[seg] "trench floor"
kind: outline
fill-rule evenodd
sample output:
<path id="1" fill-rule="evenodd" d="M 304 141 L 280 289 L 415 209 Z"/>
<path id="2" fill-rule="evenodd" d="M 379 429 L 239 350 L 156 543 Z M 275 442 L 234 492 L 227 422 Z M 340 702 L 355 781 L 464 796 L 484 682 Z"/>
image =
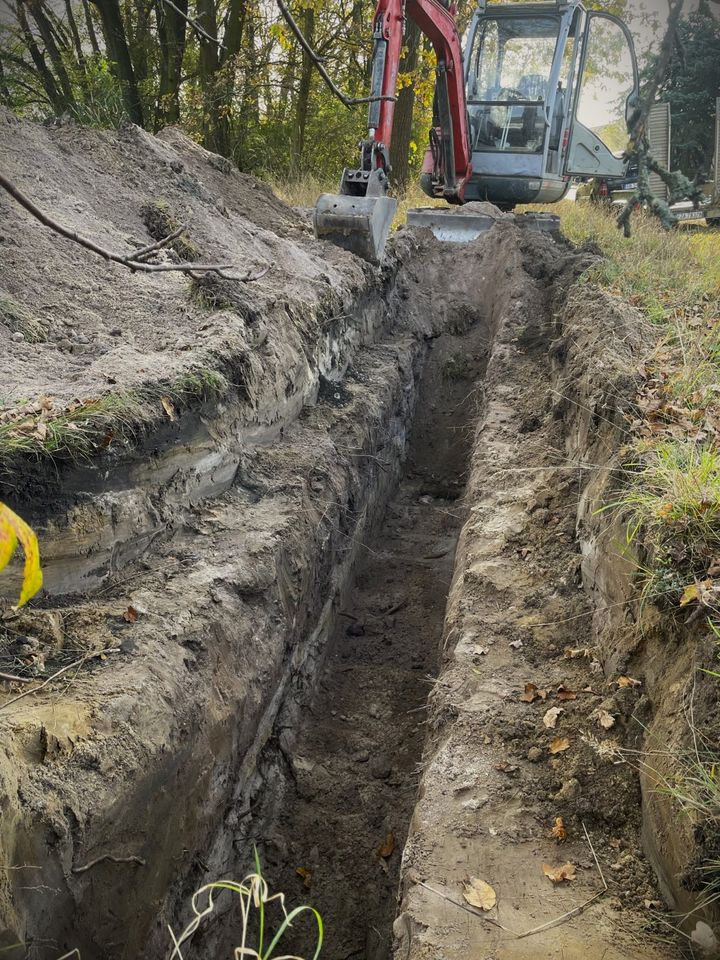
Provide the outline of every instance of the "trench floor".
<path id="1" fill-rule="evenodd" d="M 391 956 L 392 924 L 396 914 L 400 860 L 416 798 L 424 742 L 427 698 L 438 671 L 439 650 L 458 534 L 464 515 L 461 497 L 477 407 L 477 386 L 485 368 L 487 344 L 481 323 L 462 335 L 442 335 L 428 347 L 404 477 L 365 550 L 346 607 L 338 612 L 338 623 L 291 755 L 281 758 L 286 774 L 267 787 L 274 812 L 271 829 L 263 831 L 263 857 L 271 890 L 283 890 L 290 904 L 310 903 L 321 913 L 325 927 L 323 955 L 328 960 L 384 960 Z M 284 946 L 303 956 L 312 956 L 313 941 L 298 931 Z"/>

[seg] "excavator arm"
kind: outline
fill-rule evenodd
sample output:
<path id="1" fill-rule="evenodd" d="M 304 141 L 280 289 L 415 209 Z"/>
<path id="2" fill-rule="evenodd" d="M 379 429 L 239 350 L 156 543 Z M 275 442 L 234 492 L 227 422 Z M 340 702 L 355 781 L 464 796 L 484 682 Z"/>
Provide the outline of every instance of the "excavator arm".
<path id="1" fill-rule="evenodd" d="M 390 147 L 392 138 L 398 74 L 404 35 L 405 17 L 410 17 L 430 40 L 436 53 L 436 126 L 431 132 L 432 182 L 434 194 L 452 203 L 462 203 L 466 184 L 472 172 L 465 95 L 461 43 L 454 20 L 455 6 L 447 8 L 435 0 L 379 0 L 373 23 L 373 52 L 370 102 L 367 137 L 360 144 L 359 167 L 344 169 L 338 195 L 324 194 L 316 205 L 314 220 L 316 236 L 327 238 L 373 262 L 379 262 L 397 203 L 387 196 Z"/>

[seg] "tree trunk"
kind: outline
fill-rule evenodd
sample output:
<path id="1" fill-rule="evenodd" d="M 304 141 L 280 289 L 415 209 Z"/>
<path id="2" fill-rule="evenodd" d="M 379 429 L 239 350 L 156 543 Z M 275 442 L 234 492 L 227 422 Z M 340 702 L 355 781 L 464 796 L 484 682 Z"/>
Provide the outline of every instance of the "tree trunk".
<path id="1" fill-rule="evenodd" d="M 305 143 L 305 134 L 314 66 L 313 61 L 307 52 L 303 49 L 299 86 L 295 114 L 292 147 L 291 166 L 295 172 L 300 172 Z M 311 48 L 314 41 L 315 16 L 313 8 L 306 8 L 303 12 L 301 27 L 302 32 Z"/>
<path id="2" fill-rule="evenodd" d="M 85 17 L 87 31 L 91 46 L 95 55 L 100 55 L 100 50 L 92 18 L 91 10 L 89 4 L 89 0 L 82 0 L 83 9 Z"/>
<path id="3" fill-rule="evenodd" d="M 186 21 L 181 15 L 160 0 L 157 1 L 156 8 L 157 27 L 160 51 L 160 71 L 158 97 L 155 119 L 155 131 L 167 125 L 177 123 L 180 118 L 180 96 L 181 74 L 186 42 Z M 187 15 L 188 9 L 188 0 L 175 0 L 175 5 Z"/>
<path id="4" fill-rule="evenodd" d="M 223 64 L 237 56 L 241 48 L 247 11 L 246 0 L 230 0 L 225 20 L 225 28 L 223 36 L 223 42 L 224 48 L 221 52 L 220 60 Z"/>
<path id="5" fill-rule="evenodd" d="M 414 82 L 403 86 L 399 92 L 394 114 L 393 135 L 390 154 L 393 181 L 396 191 L 403 192 L 407 187 L 409 177 L 410 143 L 412 138 L 415 95 Z M 421 39 L 420 29 L 414 21 L 409 21 L 406 33 L 407 54 L 401 60 L 400 69 L 401 73 L 412 73 L 417 69 Z"/>
<path id="6" fill-rule="evenodd" d="M 15 13 L 23 34 L 24 40 L 54 112 L 59 115 L 65 108 L 64 97 L 56 82 L 55 78 L 48 66 L 43 55 L 39 49 L 29 25 L 25 10 L 20 0 L 15 7 Z"/>
<path id="7" fill-rule="evenodd" d="M 7 85 L 3 67 L 2 58 L 0 58 L 0 96 L 8 107 L 11 105 L 11 99 L 10 91 Z"/>
<path id="8" fill-rule="evenodd" d="M 227 109 L 229 106 L 222 95 L 220 78 L 218 74 L 220 63 L 218 45 L 215 41 L 218 35 L 217 8 L 214 0 L 197 0 L 197 18 L 204 31 L 213 39 L 199 38 L 199 73 L 203 99 L 203 144 L 207 149 L 225 155 L 227 151 L 228 131 L 229 122 Z"/>
<path id="9" fill-rule="evenodd" d="M 63 110 L 72 107 L 75 103 L 72 86 L 55 39 L 51 23 L 44 11 L 40 0 L 28 0 L 28 7 L 36 23 L 54 70 L 60 88 L 62 92 Z"/>
<path id="10" fill-rule="evenodd" d="M 136 82 L 141 85 L 149 77 L 149 67 L 150 49 L 153 42 L 150 26 L 152 0 L 134 0 L 131 9 L 135 10 L 136 18 L 132 35 L 129 43 Z M 127 20 L 131 19 L 128 13 Z"/>
<path id="11" fill-rule="evenodd" d="M 73 41 L 77 58 L 80 65 L 84 67 L 85 59 L 79 32 L 72 7 L 71 0 L 65 0 L 65 8 L 68 25 Z"/>
<path id="12" fill-rule="evenodd" d="M 258 123 L 259 105 L 257 91 L 257 63 L 255 10 L 251 7 L 247 10 L 245 22 L 245 35 L 246 65 L 244 73 L 242 93 L 237 122 L 237 129 L 232 151 L 232 156 L 238 168 L 244 171 L 250 170 L 253 166 L 254 157 L 248 146 L 249 132 L 252 126 Z"/>
<path id="13" fill-rule="evenodd" d="M 142 104 L 138 89 L 118 0 L 91 0 L 99 10 L 107 52 L 118 80 L 121 86 L 125 107 L 132 122 L 144 127 L 144 120 Z"/>

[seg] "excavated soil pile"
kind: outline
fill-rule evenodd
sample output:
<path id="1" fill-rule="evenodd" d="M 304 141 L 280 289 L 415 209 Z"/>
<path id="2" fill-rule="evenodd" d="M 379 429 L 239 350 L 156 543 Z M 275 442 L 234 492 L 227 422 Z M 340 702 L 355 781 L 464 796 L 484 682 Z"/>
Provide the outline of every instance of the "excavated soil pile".
<path id="1" fill-rule="evenodd" d="M 0 163 L 23 190 L 64 224 L 127 253 L 187 225 L 176 246 L 157 254 L 159 264 L 193 258 L 270 271 L 254 284 L 168 274 L 134 275 L 56 237 L 1 196 L 0 327 L 6 388 L 0 422 L 2 496 L 36 526 L 43 548 L 47 589 L 27 610 L 7 614 L 0 626 L 0 669 L 35 683 L 4 684 L 0 692 L 0 942 L 10 956 L 50 960 L 77 948 L 84 958 L 156 958 L 169 953 L 168 923 L 178 932 L 190 919 L 188 899 L 205 881 L 244 876 L 258 853 L 271 888 L 318 907 L 325 919 L 327 960 L 403 958 L 679 958 L 659 907 L 654 875 L 641 850 L 642 795 L 628 751 L 643 750 L 643 727 L 662 715 L 662 702 L 636 659 L 630 684 L 619 683 L 633 629 L 608 652 L 597 613 L 627 573 L 597 529 L 597 510 L 612 472 L 633 381 L 634 319 L 608 300 L 597 316 L 597 292 L 575 281 L 591 258 L 505 218 L 470 245 L 440 244 L 427 232 L 398 231 L 382 271 L 311 237 L 304 216 L 178 133 L 85 131 L 75 126 L 36 127 L 1 114 Z M 240 940 L 237 916 L 228 898 L 183 950 L 184 957 L 227 957 Z M 313 951 L 309 930 L 299 922 L 283 944 L 288 950 Z M 496 904 L 476 907 L 478 880 L 492 887 Z"/>

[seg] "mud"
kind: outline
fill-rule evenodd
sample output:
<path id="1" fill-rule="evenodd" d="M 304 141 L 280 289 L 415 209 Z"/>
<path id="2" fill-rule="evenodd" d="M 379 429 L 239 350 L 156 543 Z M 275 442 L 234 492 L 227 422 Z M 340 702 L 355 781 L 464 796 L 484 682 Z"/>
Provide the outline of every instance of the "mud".
<path id="1" fill-rule="evenodd" d="M 259 284 L 236 289 L 174 277 L 131 277 L 49 237 L 9 207 L 0 283 L 46 330 L 38 345 L 8 335 L 6 426 L 44 417 L 27 408 L 27 396 L 52 396 L 56 411 L 137 390 L 146 408 L 138 420 L 78 457 L 30 453 L 1 492 L 37 526 L 45 552 L 47 591 L 27 611 L 2 620 L 0 669 L 53 680 L 32 696 L 11 685 L 0 696 L 0 947 L 21 943 L 8 956 L 50 960 L 77 947 L 83 957 L 154 958 L 168 952 L 167 926 L 184 927 L 190 894 L 207 880 L 241 876 L 259 851 L 271 887 L 324 913 L 327 958 L 660 958 L 680 957 L 643 844 L 672 905 L 680 850 L 654 795 L 626 758 L 647 749 L 642 730 L 669 731 L 686 663 L 662 648 L 661 632 L 643 647 L 628 614 L 633 596 L 630 562 L 617 560 L 613 528 L 596 512 L 611 486 L 642 339 L 635 317 L 576 279 L 593 258 L 547 236 L 524 234 L 508 219 L 463 248 L 440 244 L 424 232 L 399 231 L 382 272 L 310 239 L 305 218 L 172 130 L 155 139 L 132 129 L 117 133 L 33 127 L 4 114 L 3 155 L 24 187 L 77 228 L 134 246 L 147 241 L 143 207 L 160 197 L 182 221 L 201 256 L 276 264 Z M 229 902 L 215 924 L 205 925 L 185 956 L 225 956 L 238 942 Z M 199 369 L 222 375 L 222 387 L 161 402 L 178 376 Z M 462 884 L 471 876 L 494 885 L 499 904 L 487 915 L 467 910 Z M 543 869 L 568 861 L 576 879 L 554 886 Z M 33 180 L 22 166 L 23 149 L 41 156 L 43 173 Z M 558 816 L 568 833 L 561 845 L 549 835 Z M 294 947 L 307 952 L 309 942 L 299 929 Z M 528 683 L 544 693 L 522 701 Z M 640 682 L 620 687 L 621 670 Z"/>

